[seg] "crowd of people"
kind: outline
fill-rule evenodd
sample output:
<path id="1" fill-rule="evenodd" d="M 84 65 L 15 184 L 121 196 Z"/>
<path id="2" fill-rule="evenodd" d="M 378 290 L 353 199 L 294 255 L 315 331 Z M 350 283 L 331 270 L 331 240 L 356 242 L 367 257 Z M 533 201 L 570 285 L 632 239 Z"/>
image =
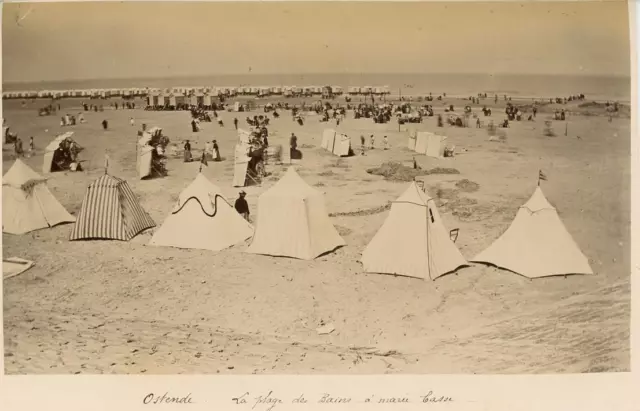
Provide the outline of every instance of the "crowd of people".
<path id="1" fill-rule="evenodd" d="M 61 127 L 68 126 L 75 126 L 78 122 L 81 123 L 85 123 L 85 119 L 83 114 L 82 113 L 78 113 L 78 117 L 76 119 L 76 116 L 67 114 L 65 116 L 61 117 L 60 125 Z"/>

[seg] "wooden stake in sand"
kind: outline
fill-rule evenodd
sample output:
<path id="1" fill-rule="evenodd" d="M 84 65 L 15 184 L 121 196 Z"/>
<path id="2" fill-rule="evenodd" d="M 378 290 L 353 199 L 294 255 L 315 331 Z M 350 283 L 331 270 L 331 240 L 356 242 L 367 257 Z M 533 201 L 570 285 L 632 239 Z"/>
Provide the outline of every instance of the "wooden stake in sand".
<path id="1" fill-rule="evenodd" d="M 105 170 L 105 174 L 108 174 L 109 158 L 108 152 L 107 154 L 105 151 L 105 161 L 104 166 Z"/>
<path id="2" fill-rule="evenodd" d="M 568 134 L 568 123 L 565 123 L 565 136 L 569 135 Z"/>

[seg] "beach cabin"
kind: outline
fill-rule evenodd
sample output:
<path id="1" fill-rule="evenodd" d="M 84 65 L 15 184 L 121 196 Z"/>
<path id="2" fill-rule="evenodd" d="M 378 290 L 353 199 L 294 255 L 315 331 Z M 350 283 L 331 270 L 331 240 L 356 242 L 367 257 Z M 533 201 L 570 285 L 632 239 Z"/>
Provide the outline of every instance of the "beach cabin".
<path id="1" fill-rule="evenodd" d="M 154 105 L 158 107 L 165 107 L 169 105 L 169 96 L 164 94 L 160 94 L 154 98 Z"/>
<path id="2" fill-rule="evenodd" d="M 348 88 L 348 94 L 353 95 L 355 95 L 359 93 L 360 89 L 358 87 L 352 86 Z"/>
<path id="3" fill-rule="evenodd" d="M 273 86 L 275 87 L 271 87 L 271 93 L 277 95 L 281 95 L 283 91 L 282 88 L 283 87 L 277 86 Z"/>
<path id="4" fill-rule="evenodd" d="M 360 89 L 360 94 L 371 94 L 373 90 L 373 87 L 371 86 L 365 86 Z"/>
<path id="5" fill-rule="evenodd" d="M 343 88 L 340 86 L 332 86 L 331 85 L 333 94 L 338 95 L 340 95 L 344 93 Z"/>

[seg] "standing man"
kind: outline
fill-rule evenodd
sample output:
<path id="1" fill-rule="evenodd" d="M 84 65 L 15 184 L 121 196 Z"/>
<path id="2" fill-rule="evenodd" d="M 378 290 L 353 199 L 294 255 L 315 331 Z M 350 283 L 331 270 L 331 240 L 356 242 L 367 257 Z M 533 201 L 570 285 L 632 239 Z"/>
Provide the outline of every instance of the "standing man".
<path id="1" fill-rule="evenodd" d="M 238 128 L 238 119 L 236 118 L 234 118 L 234 121 L 233 121 L 235 129 L 237 130 Z"/>
<path id="2" fill-rule="evenodd" d="M 22 140 L 18 137 L 17 137 L 14 143 L 14 147 L 16 159 L 18 157 L 22 157 L 24 153 L 23 152 L 23 145 Z"/>
<path id="3" fill-rule="evenodd" d="M 250 215 L 249 208 L 248 204 L 245 198 L 246 194 L 247 193 L 243 191 L 240 191 L 239 196 L 236 200 L 234 206 L 237 212 L 245 218 L 245 220 L 250 221 L 249 219 Z"/>

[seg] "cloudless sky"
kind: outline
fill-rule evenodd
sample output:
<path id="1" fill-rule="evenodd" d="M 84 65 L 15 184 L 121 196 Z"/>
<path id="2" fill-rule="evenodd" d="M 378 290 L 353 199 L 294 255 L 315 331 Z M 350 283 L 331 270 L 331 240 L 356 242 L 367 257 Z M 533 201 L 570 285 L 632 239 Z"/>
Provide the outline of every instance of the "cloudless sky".
<path id="1" fill-rule="evenodd" d="M 557 3 L 304 3 L 111 3 L 5 4 L 3 12 L 3 77 L 5 82 L 22 81 L 147 77 L 167 77 L 181 75 L 308 73 L 433 73 L 476 73 L 630 75 L 629 26 L 626 1 Z"/>

